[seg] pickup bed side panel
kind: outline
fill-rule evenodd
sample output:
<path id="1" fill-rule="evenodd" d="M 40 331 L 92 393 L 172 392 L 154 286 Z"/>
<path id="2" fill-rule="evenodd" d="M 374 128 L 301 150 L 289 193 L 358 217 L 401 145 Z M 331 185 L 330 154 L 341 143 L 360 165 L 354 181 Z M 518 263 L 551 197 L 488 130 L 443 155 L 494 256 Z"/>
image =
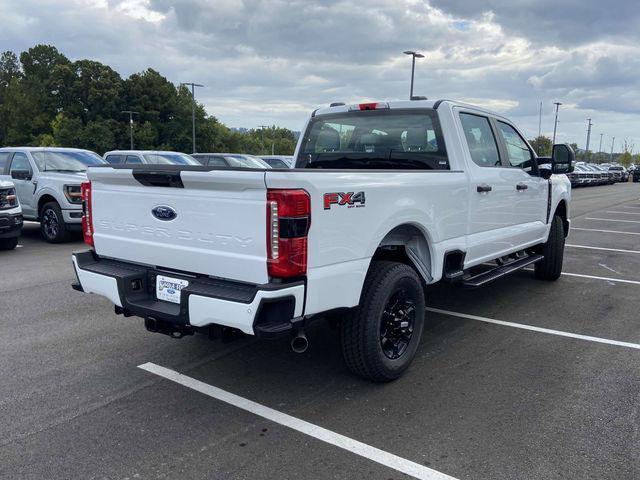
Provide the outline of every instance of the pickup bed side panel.
<path id="1" fill-rule="evenodd" d="M 305 314 L 311 314 L 334 308 L 356 306 L 359 302 L 362 287 L 371 259 L 382 239 L 397 226 L 409 224 L 420 230 L 428 241 L 432 262 L 429 268 L 434 282 L 440 278 L 442 271 L 442 256 L 447 249 L 464 248 L 467 216 L 468 183 L 464 173 L 455 171 L 399 171 L 347 170 L 337 171 L 305 169 L 285 172 L 269 171 L 266 175 L 267 188 L 304 188 L 311 196 L 311 225 L 309 233 L 308 254 L 307 292 Z M 332 203 L 325 208 L 324 195 L 329 194 L 357 194 L 363 191 L 364 203 Z"/>

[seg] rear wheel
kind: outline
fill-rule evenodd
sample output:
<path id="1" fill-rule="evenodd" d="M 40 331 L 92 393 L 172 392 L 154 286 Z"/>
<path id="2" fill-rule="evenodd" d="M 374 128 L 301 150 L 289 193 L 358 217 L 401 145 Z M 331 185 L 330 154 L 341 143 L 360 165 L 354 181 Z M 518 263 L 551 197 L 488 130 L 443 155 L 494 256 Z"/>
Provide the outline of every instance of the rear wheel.
<path id="1" fill-rule="evenodd" d="M 41 232 L 45 240 L 50 243 L 60 243 L 68 241 L 71 236 L 63 219 L 62 211 L 56 202 L 50 202 L 44 205 L 40 213 L 40 222 Z"/>
<path id="2" fill-rule="evenodd" d="M 14 237 L 12 238 L 0 239 L 0 250 L 10 250 L 15 249 L 18 244 L 18 237 Z"/>
<path id="3" fill-rule="evenodd" d="M 425 302 L 422 284 L 416 272 L 405 264 L 387 261 L 374 261 L 366 278 L 359 306 L 341 324 L 341 339 L 343 355 L 348 368 L 357 375 L 376 382 L 387 382 L 399 378 L 409 366 L 415 355 L 420 340 L 425 318 Z"/>
<path id="4" fill-rule="evenodd" d="M 555 215 L 553 219 L 548 239 L 542 248 L 543 259 L 535 264 L 535 276 L 540 279 L 552 281 L 558 279 L 561 274 L 563 262 L 563 256 L 565 240 L 563 222 L 561 216 Z"/>

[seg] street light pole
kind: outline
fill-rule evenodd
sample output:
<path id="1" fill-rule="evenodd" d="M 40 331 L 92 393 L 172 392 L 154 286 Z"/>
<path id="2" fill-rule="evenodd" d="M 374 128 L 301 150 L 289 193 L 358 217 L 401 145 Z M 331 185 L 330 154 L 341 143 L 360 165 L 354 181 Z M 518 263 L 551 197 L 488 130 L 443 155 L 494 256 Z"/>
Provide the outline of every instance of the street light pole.
<path id="1" fill-rule="evenodd" d="M 615 137 L 612 137 L 611 149 L 610 158 L 610 162 L 614 161 L 613 160 L 613 153 Z"/>
<path id="2" fill-rule="evenodd" d="M 196 153 L 196 146 L 195 125 L 195 87 L 204 87 L 204 85 L 198 84 L 191 82 L 181 82 L 180 85 L 191 86 L 192 100 L 192 144 L 193 153 Z"/>
<path id="3" fill-rule="evenodd" d="M 403 53 L 407 55 L 411 55 L 412 57 L 411 83 L 410 84 L 410 100 L 414 99 L 413 98 L 414 83 L 415 65 L 415 59 L 418 58 L 424 58 L 424 55 L 418 52 L 412 51 L 404 51 Z"/>
<path id="4" fill-rule="evenodd" d="M 542 112 L 542 107 L 543 103 L 544 102 L 540 101 L 539 110 L 539 121 L 538 138 L 542 137 L 541 136 L 541 130 Z"/>
<path id="5" fill-rule="evenodd" d="M 593 124 L 591 122 L 592 118 L 588 118 L 588 126 L 586 143 L 585 154 L 585 158 L 588 159 L 589 155 L 589 146 L 590 142 L 591 128 Z"/>
<path id="6" fill-rule="evenodd" d="M 133 128 L 133 115 L 139 115 L 139 112 L 127 110 L 128 111 L 121 111 L 121 113 L 124 113 L 129 114 L 130 134 L 130 149 L 132 150 L 134 149 Z"/>
<path id="7" fill-rule="evenodd" d="M 268 127 L 269 126 L 263 125 L 258 126 L 261 128 L 261 151 L 264 152 L 264 129 Z"/>
<path id="8" fill-rule="evenodd" d="M 556 106 L 555 118 L 554 127 L 554 131 L 553 135 L 552 146 L 555 145 L 556 135 L 558 119 L 558 114 L 559 106 L 563 104 L 560 102 L 554 102 L 554 103 Z"/>
<path id="9" fill-rule="evenodd" d="M 605 134 L 601 133 L 600 134 L 600 141 L 598 153 L 600 155 L 602 151 L 602 147 L 603 135 Z"/>

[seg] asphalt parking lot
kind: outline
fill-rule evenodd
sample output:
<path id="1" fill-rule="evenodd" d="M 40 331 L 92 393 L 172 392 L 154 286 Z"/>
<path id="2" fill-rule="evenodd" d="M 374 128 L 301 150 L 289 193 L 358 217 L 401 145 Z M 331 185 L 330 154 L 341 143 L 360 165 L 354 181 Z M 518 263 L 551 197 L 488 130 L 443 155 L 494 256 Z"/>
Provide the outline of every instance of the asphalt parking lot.
<path id="1" fill-rule="evenodd" d="M 37 224 L 27 223 L 19 249 L 0 253 L 0 479 L 116 479 L 135 478 L 218 479 L 401 479 L 411 467 L 419 478 L 438 478 L 438 472 L 460 479 L 640 479 L 640 186 L 636 183 L 573 190 L 572 232 L 567 242 L 563 277 L 555 283 L 538 282 L 527 270 L 475 291 L 440 285 L 428 288 L 429 325 L 411 370 L 397 382 L 379 386 L 354 377 L 344 368 L 335 332 L 322 323 L 309 332 L 310 348 L 303 356 L 290 352 L 287 341 L 257 342 L 247 338 L 224 344 L 197 336 L 176 340 L 144 331 L 141 319 L 116 316 L 108 300 L 72 291 L 71 251 L 84 248 L 81 242 L 53 246 L 42 242 Z M 162 377 L 156 365 L 187 376 Z"/>

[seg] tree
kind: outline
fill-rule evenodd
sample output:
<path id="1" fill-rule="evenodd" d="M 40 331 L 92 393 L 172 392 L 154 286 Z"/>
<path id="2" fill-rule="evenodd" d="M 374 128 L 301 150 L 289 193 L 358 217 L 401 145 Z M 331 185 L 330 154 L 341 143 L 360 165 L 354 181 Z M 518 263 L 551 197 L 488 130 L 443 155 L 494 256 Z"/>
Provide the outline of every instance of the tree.
<path id="1" fill-rule="evenodd" d="M 536 152 L 538 156 L 550 156 L 552 152 L 552 140 L 543 135 L 537 137 L 529 142 Z"/>
<path id="2" fill-rule="evenodd" d="M 124 79 L 108 65 L 88 59 L 71 61 L 52 45 L 36 45 L 18 56 L 10 51 L 0 54 L 0 145 L 27 145 L 77 147 L 90 149 L 102 154 L 107 150 L 130 147 L 130 128 L 128 115 L 122 114 L 123 109 L 140 112 L 134 119 L 134 144 L 137 149 L 162 149 L 191 152 L 192 146 L 191 114 L 192 110 L 192 98 L 190 90 L 184 86 L 176 86 L 154 69 L 148 69 Z M 231 130 L 206 111 L 205 106 L 197 102 L 195 109 L 197 151 L 204 152 L 239 152 L 260 154 L 271 153 L 272 145 L 277 154 L 291 154 L 296 146 L 292 131 L 274 126 L 264 130 L 255 129 L 242 133 Z"/>

